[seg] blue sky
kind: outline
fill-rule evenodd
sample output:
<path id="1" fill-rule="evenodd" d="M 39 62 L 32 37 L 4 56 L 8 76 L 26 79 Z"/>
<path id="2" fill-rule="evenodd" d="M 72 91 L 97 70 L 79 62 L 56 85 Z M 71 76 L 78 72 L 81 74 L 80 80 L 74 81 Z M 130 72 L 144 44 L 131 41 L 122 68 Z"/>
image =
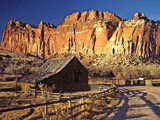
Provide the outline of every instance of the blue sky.
<path id="1" fill-rule="evenodd" d="M 22 22 L 33 24 L 33 25 L 38 26 L 39 21 L 42 21 L 52 23 L 57 26 L 61 24 L 62 20 L 68 15 L 74 12 L 83 11 L 95 10 L 100 11 L 108 11 L 112 12 L 121 17 L 125 19 L 130 19 L 132 18 L 134 13 L 138 11 L 138 12 L 142 12 L 145 13 L 148 18 L 156 21 L 160 19 L 160 0 L 0 0 L 0 41 L 1 43 L 2 35 L 2 30 L 6 27 L 9 20 L 18 20 Z"/>

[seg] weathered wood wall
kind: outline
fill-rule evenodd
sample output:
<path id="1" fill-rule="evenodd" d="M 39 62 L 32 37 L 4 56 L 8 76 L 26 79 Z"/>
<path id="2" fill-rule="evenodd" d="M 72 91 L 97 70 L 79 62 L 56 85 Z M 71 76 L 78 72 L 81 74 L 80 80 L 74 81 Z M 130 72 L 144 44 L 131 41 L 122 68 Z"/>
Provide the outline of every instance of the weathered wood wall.
<path id="1" fill-rule="evenodd" d="M 56 88 L 55 92 L 56 91 L 57 92 L 61 91 L 63 92 L 67 92 L 84 91 L 89 90 L 90 88 L 88 84 L 88 72 L 80 62 L 75 58 L 76 59 L 74 59 L 62 70 L 58 73 L 48 78 L 44 79 L 41 83 L 46 84 L 51 87 L 54 83 Z M 37 87 L 38 85 L 40 83 L 37 83 Z M 79 75 L 74 75 L 77 74 Z"/>

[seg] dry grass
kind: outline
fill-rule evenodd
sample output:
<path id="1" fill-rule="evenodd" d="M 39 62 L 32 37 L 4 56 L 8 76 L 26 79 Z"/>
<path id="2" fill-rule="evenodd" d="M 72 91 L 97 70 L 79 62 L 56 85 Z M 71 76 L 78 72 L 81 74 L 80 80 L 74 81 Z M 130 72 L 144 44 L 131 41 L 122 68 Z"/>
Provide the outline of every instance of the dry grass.
<path id="1" fill-rule="evenodd" d="M 104 78 L 102 78 L 98 77 L 100 78 L 95 79 L 97 78 L 90 78 L 88 82 L 90 84 L 97 84 L 98 85 L 99 84 L 112 85 L 112 80 Z"/>
<path id="2" fill-rule="evenodd" d="M 107 55 L 96 55 L 90 56 L 77 53 L 78 54 L 74 54 L 89 71 L 89 76 L 98 78 L 109 78 L 112 76 L 108 75 L 112 72 L 115 76 L 116 77 L 120 79 L 133 79 L 141 77 L 152 78 L 159 78 L 160 76 L 160 64 L 158 61 L 149 59 L 141 59 L 137 56 L 135 55 L 131 56 L 119 55 L 115 55 L 111 56 Z M 27 63 L 27 61 L 35 61 L 42 60 L 37 57 L 29 54 L 14 52 L 6 50 L 0 50 L 0 58 L 4 58 L 3 59 L 2 61 L 3 65 L 0 65 L 0 72 L 6 73 L 13 74 L 23 74 L 23 75 L 32 73 L 38 69 L 40 65 L 36 65 L 31 63 Z M 64 53 L 62 54 L 57 54 L 52 57 L 53 58 L 60 58 L 73 55 L 73 54 Z"/>
<path id="3" fill-rule="evenodd" d="M 10 58 L 8 59 L 15 60 L 25 60 L 32 61 L 40 59 L 37 57 L 26 53 L 22 53 L 13 51 L 5 50 L 0 49 L 0 55 L 5 59 Z"/>
<path id="4" fill-rule="evenodd" d="M 16 52 L 5 50 L 0 50 L 0 73 L 4 74 L 21 75 L 26 75 L 30 74 L 34 72 L 44 63 L 44 59 L 41 59 L 35 56 L 29 54 Z M 7 77 L 7 79 L 5 79 L 5 77 L 1 79 L 0 80 L 1 82 L 3 79 L 7 81 L 11 80 L 15 80 L 15 78 L 11 77 Z"/>
<path id="5" fill-rule="evenodd" d="M 38 119 L 42 119 L 46 118 L 47 119 L 51 119 L 55 120 L 56 119 L 60 120 L 71 116 L 71 112 L 70 110 L 66 111 L 66 110 L 69 106 L 69 103 L 67 102 L 65 103 L 59 103 L 55 104 L 47 105 L 47 115 L 44 114 L 44 106 L 35 107 L 33 108 L 29 108 L 22 110 L 15 110 L 13 111 L 0 113 L 0 119 L 5 120 L 13 119 L 14 120 L 19 120 L 23 119 L 30 120 Z M 93 96 L 93 95 L 88 98 L 84 100 L 87 104 L 85 106 L 79 107 L 76 108 L 72 110 L 72 115 L 84 110 L 85 109 L 86 111 L 81 113 L 73 119 L 78 119 L 76 120 L 83 119 L 90 119 L 100 114 L 108 107 L 110 107 L 116 104 L 117 103 L 113 103 L 118 100 L 119 97 L 118 92 L 113 99 L 113 95 L 109 96 L 99 95 Z M 34 104 L 43 103 L 45 98 L 41 98 L 39 97 L 35 98 L 34 96 L 29 96 L 19 91 L 4 91 L 6 92 L 0 91 L 0 101 L 1 105 L 0 109 L 4 109 L 14 107 L 26 106 Z M 14 81 L 12 85 L 11 81 L 7 86 L 7 83 L 3 84 L 0 84 L 0 86 L 3 86 L 3 88 L 6 88 L 2 85 L 4 85 L 8 88 L 11 87 L 11 88 L 15 86 L 15 85 Z M 93 91 L 90 91 L 86 92 L 78 92 L 73 94 L 81 95 L 84 94 L 93 93 Z M 76 103 L 72 103 L 72 107 L 73 106 L 80 104 L 81 103 L 74 102 Z M 107 110 L 104 111 L 107 112 Z"/>

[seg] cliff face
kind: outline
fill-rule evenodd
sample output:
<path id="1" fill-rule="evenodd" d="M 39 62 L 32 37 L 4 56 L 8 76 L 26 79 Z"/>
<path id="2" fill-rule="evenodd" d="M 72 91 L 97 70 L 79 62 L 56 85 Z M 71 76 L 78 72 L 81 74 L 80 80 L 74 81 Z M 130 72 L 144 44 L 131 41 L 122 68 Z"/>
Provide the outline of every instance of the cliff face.
<path id="1" fill-rule="evenodd" d="M 132 20 L 123 21 L 119 23 L 119 25 L 114 33 L 110 39 L 108 43 L 106 49 L 111 52 L 110 53 L 111 55 L 116 54 L 132 55 L 133 54 L 139 56 L 145 57 L 146 58 L 150 57 L 155 58 L 159 58 L 160 56 L 160 26 L 158 22 L 150 21 L 146 18 L 144 14 L 139 13 L 135 13 L 135 14 Z"/>
<path id="2" fill-rule="evenodd" d="M 18 21 L 14 21 L 12 20 L 8 22 L 8 26 L 3 31 L 1 47 L 4 49 L 21 52 L 30 53 L 42 57 L 49 57 L 53 55 L 53 54 L 66 52 L 69 53 L 79 53 L 91 55 L 94 54 L 123 54 L 127 55 L 132 54 L 137 54 L 138 56 L 149 57 L 159 57 L 160 51 L 160 28 L 159 24 L 148 20 L 146 16 L 142 13 L 135 13 L 135 14 L 132 20 L 122 21 L 122 19 L 114 14 L 110 12 L 100 12 L 92 10 L 88 12 L 87 11 L 83 12 L 77 12 L 67 16 L 60 26 L 56 27 L 51 24 L 40 22 L 38 27 L 35 27 L 29 24 L 25 24 Z"/>
<path id="3" fill-rule="evenodd" d="M 45 48 L 45 44 L 44 33 L 47 32 L 49 33 L 47 34 L 51 34 L 55 27 L 54 25 L 46 24 L 42 22 L 40 22 L 38 28 L 37 28 L 32 25 L 23 23 L 18 21 L 12 20 L 11 19 L 8 23 L 8 25 L 3 31 L 2 37 L 2 41 L 1 45 L 2 49 L 6 49 L 8 50 L 22 52 L 26 53 L 30 53 L 34 55 L 37 55 L 41 57 L 45 57 L 44 55 Z"/>
<path id="4" fill-rule="evenodd" d="M 101 12 L 95 11 L 91 10 L 93 11 L 78 12 L 74 13 L 71 15 L 67 16 L 60 26 L 56 27 L 52 25 L 41 22 L 37 28 L 31 25 L 22 23 L 18 21 L 14 21 L 12 20 L 8 22 L 8 26 L 4 29 L 2 39 L 2 49 L 4 49 L 21 52 L 30 53 L 34 55 L 37 55 L 41 57 L 48 57 L 53 55 L 53 54 L 65 52 L 74 53 L 79 52 L 87 54 L 91 54 L 96 53 L 96 54 L 103 53 L 108 41 L 116 29 L 121 19 L 114 14 L 107 11 L 108 12 Z"/>

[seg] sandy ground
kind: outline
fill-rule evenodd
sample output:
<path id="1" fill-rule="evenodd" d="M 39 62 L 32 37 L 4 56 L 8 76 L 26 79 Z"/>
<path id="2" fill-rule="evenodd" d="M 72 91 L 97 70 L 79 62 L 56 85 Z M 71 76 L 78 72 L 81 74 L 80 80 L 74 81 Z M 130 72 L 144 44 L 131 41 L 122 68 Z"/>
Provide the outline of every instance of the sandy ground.
<path id="1" fill-rule="evenodd" d="M 137 86 L 130 86 L 126 87 L 119 87 L 120 90 L 122 94 L 122 98 L 121 101 L 118 106 L 115 107 L 115 109 L 113 109 L 112 113 L 109 114 L 106 118 L 106 120 L 160 120 L 160 87 L 155 87 Z"/>

